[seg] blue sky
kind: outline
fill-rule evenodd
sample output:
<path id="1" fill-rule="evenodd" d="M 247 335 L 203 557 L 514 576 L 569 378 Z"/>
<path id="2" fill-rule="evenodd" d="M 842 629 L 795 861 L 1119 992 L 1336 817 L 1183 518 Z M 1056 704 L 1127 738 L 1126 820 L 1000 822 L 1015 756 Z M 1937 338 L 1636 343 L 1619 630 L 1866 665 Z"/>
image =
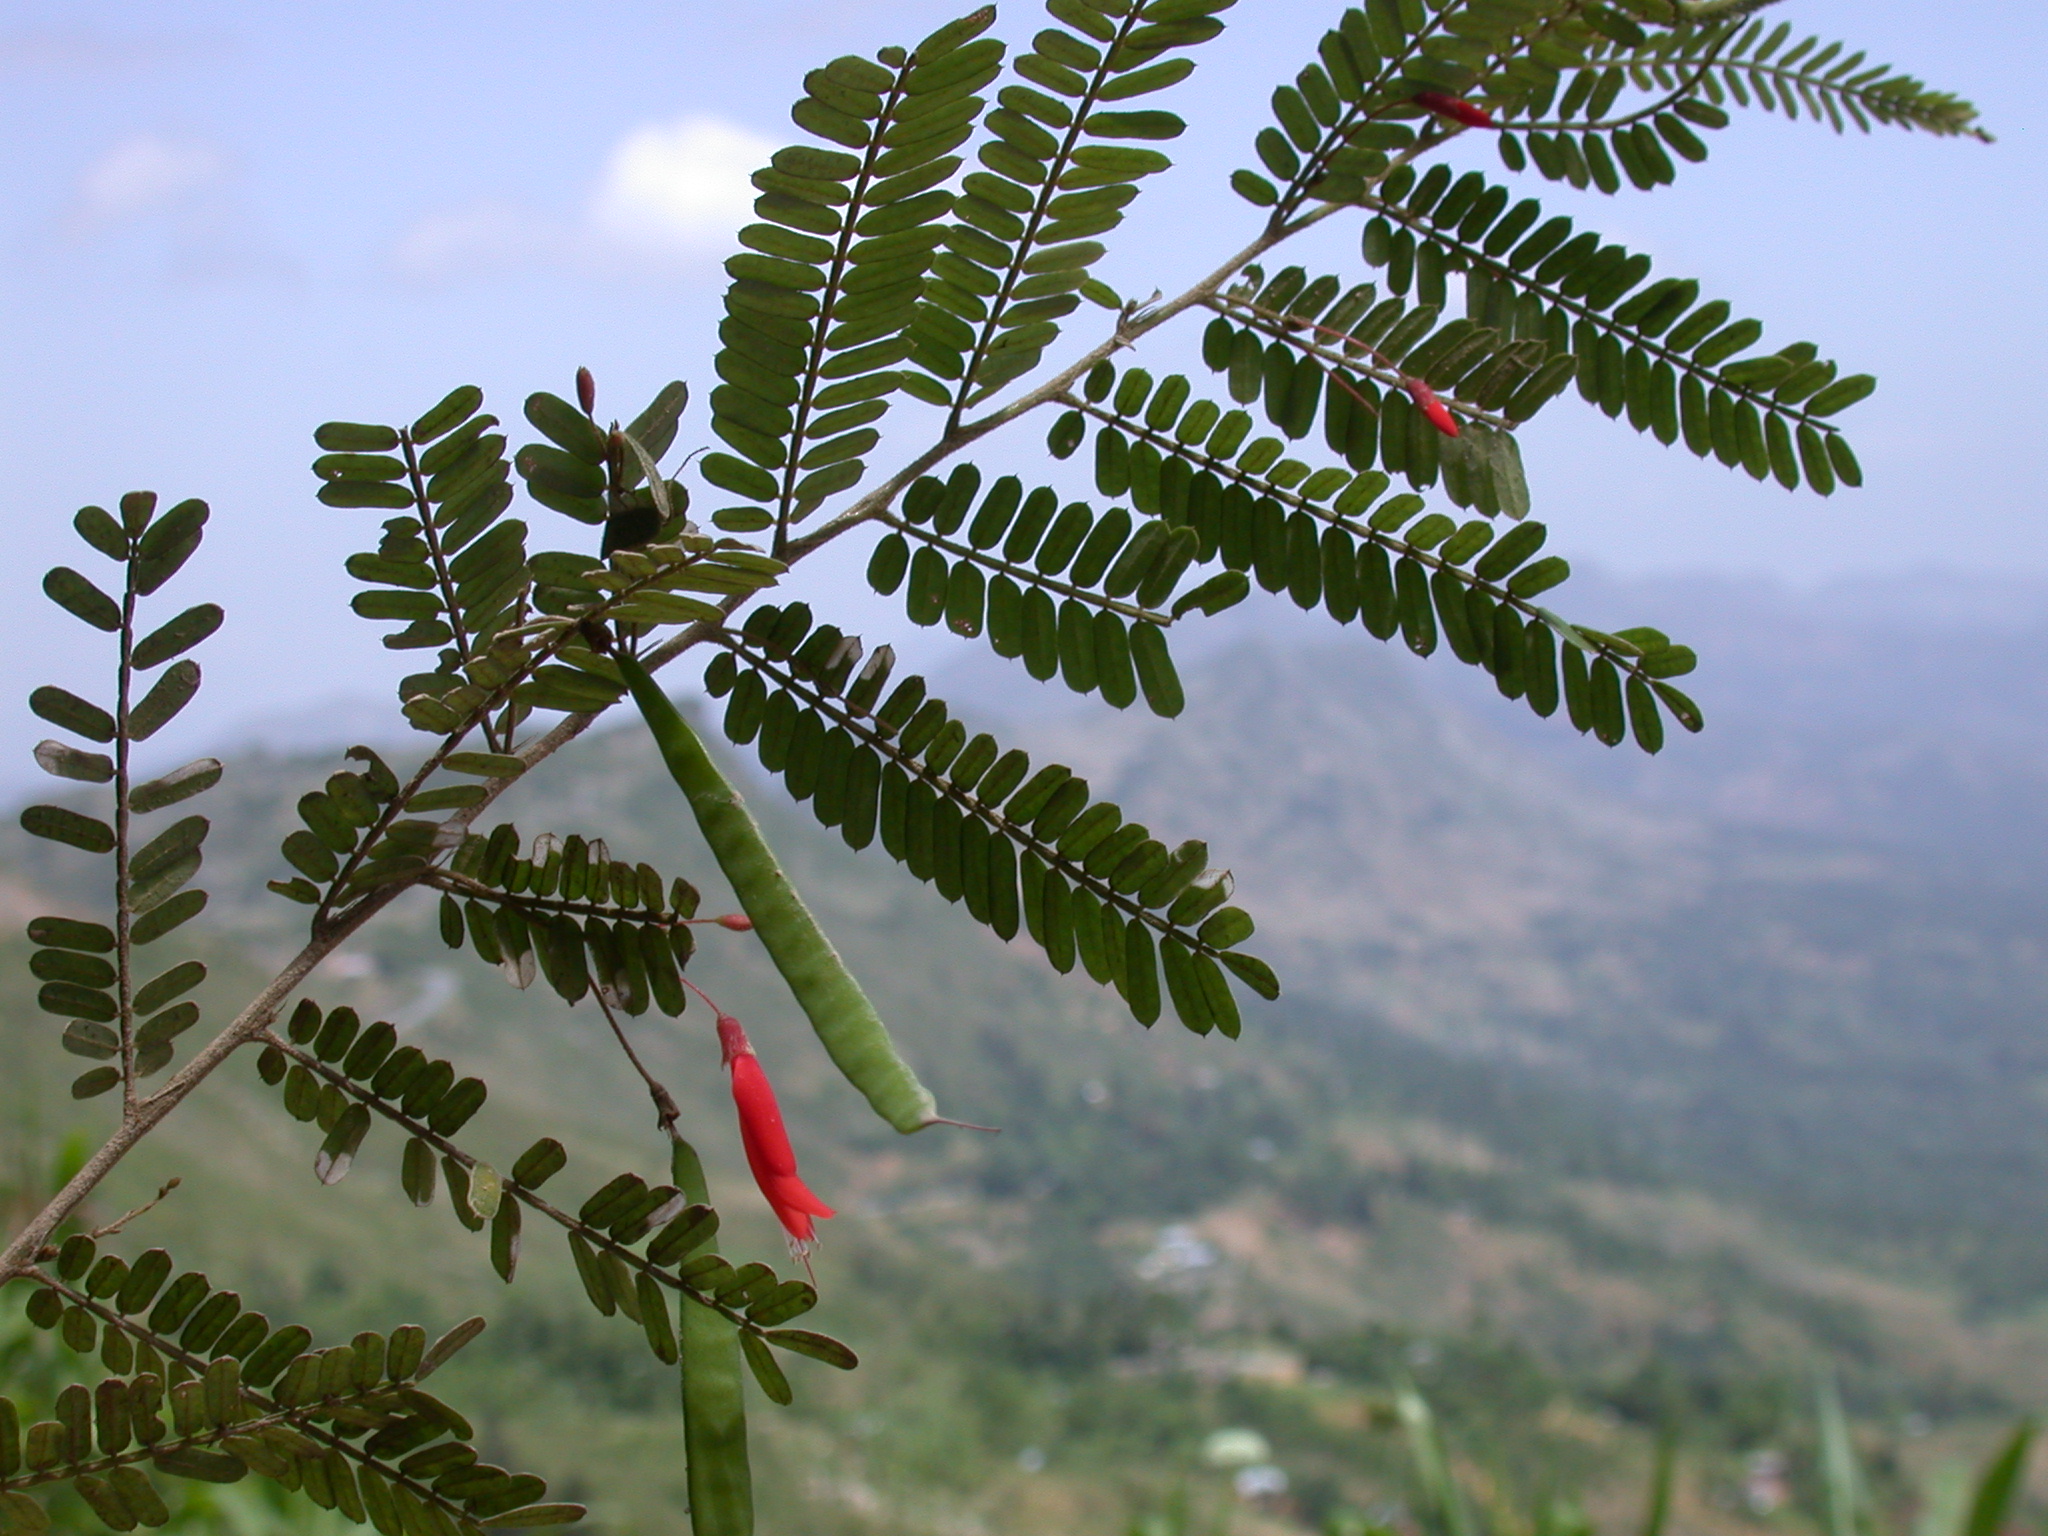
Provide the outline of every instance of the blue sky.
<path id="1" fill-rule="evenodd" d="M 915 40 L 963 0 L 529 3 L 61 4 L 15 0 L 0 23 L 0 511 L 13 555 L 0 572 L 0 599 L 22 637 L 0 657 L 0 713 L 19 740 L 35 727 L 18 700 L 45 680 L 88 689 L 96 674 L 35 588 L 47 564 L 96 560 L 67 531 L 72 510 L 140 485 L 213 502 L 213 540 L 177 590 L 227 605 L 229 627 L 202 652 L 211 687 L 175 734 L 192 740 L 296 700 L 383 694 L 406 665 L 347 612 L 342 557 L 369 542 L 374 520 L 313 503 L 310 428 L 327 417 L 407 420 L 456 382 L 481 383 L 508 420 L 531 388 L 566 389 L 578 363 L 596 370 L 606 408 L 628 416 L 666 378 L 705 380 L 729 231 L 745 214 L 745 170 L 794 134 L 785 113 L 804 70 L 838 53 Z M 1746 113 L 1673 188 L 1610 200 L 1537 184 L 1548 200 L 1766 321 L 1769 345 L 1807 338 L 1884 386 L 1847 418 L 1869 487 L 1822 504 L 1675 454 L 1566 404 L 1525 435 L 1538 513 L 1553 524 L 1553 548 L 1618 573 L 1778 573 L 1796 582 L 1938 570 L 2048 575 L 2048 539 L 2035 468 L 2044 323 L 2039 295 L 2043 20 L 2016 0 L 1945 6 L 1791 0 L 1783 15 L 1976 99 L 2000 142 L 1990 147 L 1886 131 L 1870 139 Z M 1123 231 L 1105 273 L 1126 292 L 1170 291 L 1247 237 L 1253 213 L 1221 187 L 1265 119 L 1265 95 L 1304 62 L 1337 5 L 1243 0 L 1176 103 L 1194 125 Z M 1336 221 L 1311 252 L 1339 270 L 1356 270 L 1355 221 Z M 1018 40 L 1038 27 L 1036 7 L 1010 4 L 998 29 Z M 703 411 L 692 408 L 681 442 L 706 441 Z M 877 614 L 828 579 L 823 586 L 863 618 Z M 548 540 L 572 530 L 535 508 Z"/>

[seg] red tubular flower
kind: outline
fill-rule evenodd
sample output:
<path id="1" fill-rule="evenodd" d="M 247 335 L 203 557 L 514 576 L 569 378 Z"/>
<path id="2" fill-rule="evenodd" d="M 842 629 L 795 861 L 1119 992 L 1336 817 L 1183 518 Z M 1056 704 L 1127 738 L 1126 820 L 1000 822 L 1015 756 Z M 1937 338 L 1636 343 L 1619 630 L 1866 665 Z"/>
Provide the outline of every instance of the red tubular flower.
<path id="1" fill-rule="evenodd" d="M 1424 380 L 1412 376 L 1403 378 L 1403 385 L 1419 410 L 1444 436 L 1456 438 L 1461 431 L 1452 415 L 1433 390 Z"/>
<path id="2" fill-rule="evenodd" d="M 804 1255 L 817 1241 L 813 1218 L 829 1218 L 836 1213 L 805 1186 L 799 1175 L 796 1158 L 772 1087 L 740 1023 L 733 1017 L 721 1015 L 716 1022 L 725 1065 L 731 1070 L 733 1095 L 748 1164 L 760 1189 L 788 1234 L 793 1252 Z"/>
<path id="3" fill-rule="evenodd" d="M 1425 91 L 1416 93 L 1410 98 L 1416 105 L 1468 127 L 1491 128 L 1495 126 L 1493 118 L 1485 109 L 1463 99 L 1438 92 Z"/>
<path id="4" fill-rule="evenodd" d="M 576 376 L 576 382 L 579 405 L 587 416 L 594 414 L 595 400 L 595 385 L 593 376 L 587 367 L 579 367 Z"/>
<path id="5" fill-rule="evenodd" d="M 736 913 L 727 913 L 715 919 L 716 924 L 730 931 L 741 932 L 752 931 L 754 925 L 751 919 L 744 914 Z"/>

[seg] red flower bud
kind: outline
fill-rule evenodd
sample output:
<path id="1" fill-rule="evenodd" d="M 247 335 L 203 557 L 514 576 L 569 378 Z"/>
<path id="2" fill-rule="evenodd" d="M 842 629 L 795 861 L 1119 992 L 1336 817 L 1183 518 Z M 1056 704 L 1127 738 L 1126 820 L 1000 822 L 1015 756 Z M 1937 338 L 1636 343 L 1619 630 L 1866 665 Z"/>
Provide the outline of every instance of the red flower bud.
<path id="1" fill-rule="evenodd" d="M 748 932 L 753 930 L 754 925 L 750 917 L 740 913 L 727 913 L 715 919 L 717 925 L 734 932 Z"/>
<path id="2" fill-rule="evenodd" d="M 593 375 L 587 367 L 579 367 L 576 376 L 577 397 L 580 406 L 586 415 L 594 414 L 596 393 Z"/>
<path id="3" fill-rule="evenodd" d="M 1422 379 L 1410 376 L 1403 379 L 1403 385 L 1419 410 L 1443 435 L 1454 438 L 1460 436 L 1460 430 L 1454 418 L 1430 386 Z"/>
<path id="4" fill-rule="evenodd" d="M 1425 91 L 1416 93 L 1410 98 L 1414 104 L 1468 127 L 1491 128 L 1495 126 L 1494 120 L 1485 109 L 1463 99 L 1438 92 Z"/>
<path id="5" fill-rule="evenodd" d="M 758 1185 L 788 1235 L 793 1253 L 804 1255 L 817 1240 L 813 1218 L 829 1218 L 836 1213 L 805 1186 L 799 1175 L 795 1155 L 772 1087 L 738 1020 L 722 1014 L 716 1021 L 725 1064 L 732 1072 L 732 1089 L 747 1161 Z"/>

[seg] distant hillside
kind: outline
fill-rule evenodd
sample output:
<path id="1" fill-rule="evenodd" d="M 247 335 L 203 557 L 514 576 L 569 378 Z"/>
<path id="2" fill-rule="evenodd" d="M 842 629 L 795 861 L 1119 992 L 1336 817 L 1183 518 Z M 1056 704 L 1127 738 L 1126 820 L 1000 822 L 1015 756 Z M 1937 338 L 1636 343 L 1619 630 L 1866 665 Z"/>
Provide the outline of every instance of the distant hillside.
<path id="1" fill-rule="evenodd" d="M 1974 882 L 2037 884 L 2048 869 L 2048 675 L 2034 660 L 2048 639 L 2048 582 L 1931 575 L 1845 582 L 1800 595 L 1764 583 L 1691 579 L 1621 583 L 1582 579 L 1575 584 L 1595 613 L 1659 623 L 1697 648 L 1703 660 L 1694 687 L 1712 726 L 1649 763 L 1629 753 L 1569 752 L 1560 761 L 1573 775 L 1625 790 L 1633 798 L 1702 815 L 1719 824 L 1801 832 L 1894 848 Z M 1562 742 L 1530 719 L 1495 710 L 1519 741 L 1552 756 Z M 1431 668 L 1424 680 L 1440 687 L 1465 682 L 1451 668 Z"/>
<path id="2" fill-rule="evenodd" d="M 1295 1518 L 1400 1493 L 1397 1454 L 1360 1438 L 1366 1396 L 1405 1368 L 1448 1404 L 1459 1433 L 1512 1476 L 1633 1487 L 1648 1423 L 1681 1401 L 1703 1422 L 1695 1529 L 1727 1523 L 1714 1501 L 1742 1450 L 1797 1441 L 1806 1371 L 1831 1360 L 1862 1409 L 1894 1425 L 1908 1408 L 1966 1430 L 1979 1412 L 2040 1399 L 2048 1356 L 2030 1313 L 2048 1286 L 2048 1131 L 2041 875 L 2014 852 L 1995 890 L 1914 836 L 1880 837 L 1847 812 L 1772 820 L 1734 810 L 1720 789 L 1754 771 L 1755 748 L 1681 745 L 1649 768 L 1440 686 L 1384 646 L 1242 643 L 1186 665 L 1190 710 L 1176 723 L 1038 707 L 1016 739 L 1083 772 L 1163 834 L 1208 836 L 1289 987 L 1234 1043 L 1138 1029 L 1098 990 L 1005 948 L 878 857 L 856 858 L 762 787 L 756 798 L 807 890 L 948 1109 L 1004 1131 L 894 1137 L 835 1079 L 748 939 L 714 935 L 695 974 L 748 1020 L 783 1089 L 807 1172 L 845 1214 L 827 1227 L 822 1320 L 868 1356 L 853 1378 L 802 1372 L 796 1413 L 766 1416 L 773 1528 L 828 1532 L 1104 1530 L 1179 1484 L 1218 1491 L 1195 1454 L 1208 1429 L 1257 1423 L 1296 1482 Z M 267 1304 L 358 1327 L 394 1299 L 444 1321 L 495 1281 L 452 1220 L 403 1206 L 387 1137 L 338 1190 L 311 1181 L 311 1142 L 235 1062 L 107 1199 L 110 1207 L 171 1171 L 190 1182 L 137 1236 L 178 1242 Z M 543 1130 L 565 1136 L 577 1190 L 659 1156 L 644 1098 L 583 1009 L 512 991 L 471 957 L 442 949 L 420 902 L 312 992 L 390 1018 L 495 1086 L 474 1135 L 483 1154 L 507 1158 Z M 583 1308 L 561 1254 L 539 1245 L 474 1370 L 501 1437 L 552 1470 L 624 1454 L 636 1480 L 599 1515 L 613 1528 L 665 1529 L 670 1392 L 641 1348 Z M 262 894 L 295 799 L 335 758 L 243 753 L 208 804 L 213 1005 L 288 951 L 301 911 Z M 674 792 L 636 730 L 604 730 L 506 800 L 520 827 L 604 834 L 617 852 L 703 877 L 709 866 Z M 1864 678 L 1853 644 L 1830 662 L 1870 709 L 1807 709 L 1773 665 L 1825 680 L 1819 649 L 1755 621 L 1756 686 L 1714 720 L 1749 709 L 1773 731 L 1772 782 L 1830 790 L 1843 736 L 1884 739 L 1889 683 Z M 706 1019 L 638 1028 L 704 1138 L 742 1246 L 773 1256 L 772 1232 L 740 1169 Z M 70 1107 L 56 1034 L 17 964 L 6 968 L 0 1122 L 42 1144 L 102 1112 Z M 86 899 L 71 855 L 8 832 L 0 841 L 9 909 Z M 1976 734 L 1961 686 L 1946 695 L 1946 758 L 2004 786 L 2025 771 L 2025 732 Z M 1920 779 L 1878 764 L 1855 804 L 1911 805 Z M 365 1247 L 347 1223 L 368 1216 L 388 1238 Z"/>
<path id="3" fill-rule="evenodd" d="M 2022 1303 L 2047 1288 L 2048 1118 L 2039 1095 L 2048 1075 L 2048 864 L 2029 869 L 2015 856 L 1994 886 L 1901 836 L 1883 842 L 1753 822 L 1601 787 L 1597 768 L 1574 780 L 1565 754 L 1607 755 L 1572 736 L 1540 753 L 1478 711 L 1449 707 L 1407 686 L 1397 657 L 1339 649 L 1241 652 L 1203 671 L 1183 721 L 1076 722 L 1058 729 L 1065 755 L 1154 823 L 1178 832 L 1213 828 L 1296 998 L 1367 1017 L 1458 1053 L 1534 1070 L 1561 1085 L 1614 1095 L 1634 1138 L 1677 1175 L 1932 1258 L 1983 1299 Z M 1908 784 L 1891 807 L 1902 826 L 1915 816 Z M 1950 752 L 1965 757 L 1972 739 L 1956 731 Z M 1659 765 L 1618 769 L 1650 780 Z"/>

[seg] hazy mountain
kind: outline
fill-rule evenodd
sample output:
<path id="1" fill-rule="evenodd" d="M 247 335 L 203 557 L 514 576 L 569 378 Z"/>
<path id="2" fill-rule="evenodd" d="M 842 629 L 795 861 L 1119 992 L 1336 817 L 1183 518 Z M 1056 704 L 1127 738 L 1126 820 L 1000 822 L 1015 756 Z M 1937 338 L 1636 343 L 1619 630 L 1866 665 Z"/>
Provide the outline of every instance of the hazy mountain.
<path id="1" fill-rule="evenodd" d="M 1737 1450 L 1786 1432 L 1783 1402 L 1729 1384 L 1783 1382 L 1828 1357 L 1864 1404 L 1955 1415 L 1975 1404 L 2033 1401 L 2048 1376 L 2030 1310 L 2048 1288 L 2048 958 L 2039 763 L 2048 762 L 2033 656 L 2042 606 L 2026 593 L 1826 596 L 1681 584 L 1591 592 L 1619 623 L 1653 617 L 1708 657 L 1696 687 L 1713 729 L 1649 762 L 1600 747 L 1363 636 L 1218 629 L 1185 651 L 1189 711 L 1172 724 L 1080 706 L 978 657 L 941 680 L 970 719 L 1075 768 L 1166 837 L 1207 836 L 1289 989 L 1232 1043 L 1136 1029 L 1110 997 L 1005 948 L 877 856 L 854 857 L 755 776 L 755 797 L 805 887 L 947 1107 L 1005 1131 L 892 1137 L 833 1078 L 747 940 L 708 940 L 698 971 L 771 1051 L 808 1171 L 845 1213 L 828 1231 L 824 1325 L 843 1330 L 870 1358 L 853 1379 L 803 1377 L 804 1404 L 763 1431 L 781 1510 L 819 1530 L 1107 1528 L 1134 1476 L 1195 1477 L 1200 1433 L 1229 1421 L 1263 1423 L 1305 1489 L 1304 1515 L 1376 1487 L 1343 1408 L 1405 1360 L 1475 1434 L 1593 1476 L 1634 1456 L 1627 1433 L 1538 1430 L 1498 1417 L 1503 1370 L 1642 1415 L 1659 1400 L 1630 1384 L 1653 1350 Z M 338 1191 L 311 1185 L 311 1141 L 236 1067 L 167 1132 L 161 1157 L 192 1176 L 155 1231 L 193 1243 L 223 1202 L 266 1215 L 205 1236 L 209 1264 L 255 1271 L 252 1289 L 342 1324 L 396 1295 L 461 1306 L 485 1270 L 453 1222 L 396 1209 L 388 1142 Z M 423 903 L 312 991 L 392 1018 L 496 1088 L 477 1133 L 502 1157 L 545 1130 L 570 1142 L 579 1189 L 654 1156 L 643 1098 L 588 1019 L 441 948 Z M 588 1455 L 644 1439 L 663 1390 L 633 1343 L 581 1313 L 565 1266 L 534 1259 L 488 1363 L 508 1439 L 569 1462 L 558 1427 L 589 1424 Z M 262 894 L 295 799 L 338 761 L 302 752 L 304 721 L 239 754 L 209 802 L 210 1008 L 287 950 L 301 912 Z M 521 786 L 502 809 L 523 827 L 604 834 L 617 852 L 701 875 L 708 861 L 641 733 L 621 721 Z M 637 1027 L 707 1144 L 741 1243 L 774 1248 L 728 1140 L 714 1051 L 699 1015 Z M 24 1009 L 25 978 L 5 984 L 12 1102 L 50 1134 L 71 1119 L 53 1023 Z M 90 901 L 73 855 L 10 833 L 0 844 L 11 910 Z M 648 1472 L 608 1518 L 657 1527 L 666 1483 Z M 406 1224 L 403 1244 L 362 1250 L 348 1220 Z M 1055 1479 L 1017 1482 L 1021 1447 L 1053 1448 Z"/>
<path id="2" fill-rule="evenodd" d="M 2048 638 L 2048 583 L 1933 576 L 1844 582 L 1799 595 L 1761 582 L 1678 580 L 1630 583 L 1579 582 L 1597 610 L 1659 624 L 1702 654 L 1694 688 L 1712 727 L 1647 764 L 1636 753 L 1579 752 L 1577 771 L 1653 804 L 1696 811 L 1719 824 L 1806 832 L 1901 849 L 1970 879 L 2033 883 L 2048 870 L 2048 677 L 2036 660 Z M 1554 748 L 1557 736 L 1521 728 L 1516 735 L 1543 749 Z"/>

